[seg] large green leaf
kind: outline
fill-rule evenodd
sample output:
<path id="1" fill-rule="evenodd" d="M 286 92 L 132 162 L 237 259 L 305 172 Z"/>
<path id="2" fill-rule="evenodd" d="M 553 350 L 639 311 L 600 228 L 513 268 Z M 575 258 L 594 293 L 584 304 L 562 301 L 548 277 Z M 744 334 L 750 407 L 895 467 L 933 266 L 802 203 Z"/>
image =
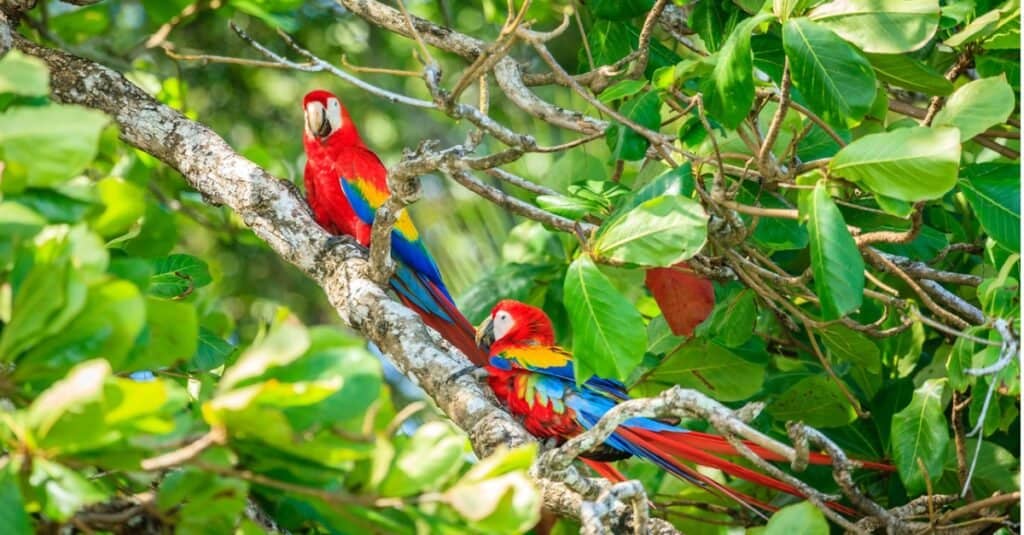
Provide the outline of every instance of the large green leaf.
<path id="1" fill-rule="evenodd" d="M 96 190 L 105 208 L 92 219 L 91 225 L 94 232 L 108 239 L 123 234 L 146 213 L 145 191 L 137 185 L 120 178 L 109 177 L 99 181 L 96 185 Z"/>
<path id="2" fill-rule="evenodd" d="M 582 255 L 569 266 L 565 279 L 563 296 L 573 333 L 573 349 L 577 382 L 581 382 L 594 373 L 603 377 L 625 380 L 642 359 L 646 342 L 646 330 L 641 315 L 627 299 L 621 295 L 587 255 Z"/>
<path id="3" fill-rule="evenodd" d="M 12 93 L 28 96 L 44 96 L 49 94 L 49 72 L 47 66 L 41 59 L 24 54 L 18 50 L 11 50 L 0 59 L 0 93 Z"/>
<path id="4" fill-rule="evenodd" d="M 25 505 L 18 482 L 15 463 L 9 462 L 0 471 L 0 525 L 4 526 L 5 532 L 14 535 L 29 535 L 35 532 L 30 527 L 29 517 L 25 510 Z"/>
<path id="5" fill-rule="evenodd" d="M 892 416 L 892 443 L 893 457 L 901 478 L 909 493 L 918 493 L 926 491 L 926 479 L 937 480 L 942 472 L 946 449 L 949 441 L 949 432 L 944 413 L 944 392 L 949 382 L 945 379 L 930 379 L 915 390 L 910 404 Z M 921 473 L 921 461 L 927 473 Z"/>
<path id="6" fill-rule="evenodd" d="M 592 13 L 599 18 L 613 20 L 624 20 L 642 15 L 648 11 L 653 6 L 654 0 L 592 0 L 586 4 Z"/>
<path id="7" fill-rule="evenodd" d="M 912 127 L 862 137 L 841 150 L 829 164 L 833 174 L 861 184 L 870 191 L 900 200 L 911 202 L 940 198 L 955 185 L 960 161 L 960 135 L 957 129 L 946 127 L 940 128 Z"/>
<path id="8" fill-rule="evenodd" d="M 790 61 L 793 84 L 806 100 L 809 107 L 820 115 L 823 120 L 836 127 L 856 126 L 870 109 L 876 95 L 875 86 L 875 76 L 870 64 L 861 54 L 829 29 L 807 19 L 799 18 L 787 21 L 783 27 L 783 45 L 786 55 Z"/>
<path id="9" fill-rule="evenodd" d="M 831 355 L 841 360 L 846 361 L 873 374 L 878 374 L 881 370 L 881 354 L 878 346 L 863 334 L 840 324 L 832 324 L 819 331 L 826 347 Z"/>
<path id="10" fill-rule="evenodd" d="M 426 424 L 417 429 L 406 444 L 399 450 L 387 475 L 381 483 L 379 491 L 383 496 L 408 496 L 430 489 L 439 487 L 458 472 L 465 456 L 465 439 L 454 431 L 449 425 L 435 420 Z"/>
<path id="11" fill-rule="evenodd" d="M 194 355 L 198 347 L 199 327 L 196 309 L 192 304 L 170 301 L 149 296 L 146 300 L 146 325 L 148 341 L 144 355 L 131 362 L 131 369 L 150 369 L 164 367 L 180 361 L 186 361 Z"/>
<path id="12" fill-rule="evenodd" d="M 148 290 L 150 295 L 165 298 L 182 298 L 186 297 L 196 290 L 209 284 L 212 280 L 206 263 L 202 259 L 186 254 L 175 254 L 153 261 L 153 273 Z"/>
<path id="13" fill-rule="evenodd" d="M 473 466 L 459 481 L 444 493 L 446 502 L 464 517 L 470 520 L 479 528 L 488 533 L 524 533 L 539 521 L 541 501 L 539 491 L 526 475 L 536 453 L 536 444 L 529 444 L 512 450 L 502 448 Z"/>
<path id="14" fill-rule="evenodd" d="M 787 506 L 777 511 L 769 520 L 762 535 L 817 535 L 829 532 L 829 526 L 822 512 L 810 502 L 805 501 Z"/>
<path id="15" fill-rule="evenodd" d="M 113 279 L 96 284 L 89 288 L 85 304 L 80 313 L 61 330 L 35 346 L 20 359 L 15 375 L 23 379 L 59 377 L 65 367 L 95 357 L 104 357 L 115 370 L 121 370 L 125 358 L 132 349 L 140 332 L 144 326 L 145 308 L 144 300 L 137 287 L 128 281 Z"/>
<path id="16" fill-rule="evenodd" d="M 865 52 L 892 54 L 909 52 L 923 47 L 934 35 L 938 28 L 940 12 L 938 0 L 834 0 L 812 10 L 809 14 L 810 18 L 828 27 L 845 39 L 856 45 Z"/>
<path id="17" fill-rule="evenodd" d="M 706 0 L 695 3 L 688 19 L 688 26 L 698 33 L 706 49 L 710 52 L 718 51 L 732 34 L 740 15 L 740 11 L 729 4 L 728 0 Z"/>
<path id="18" fill-rule="evenodd" d="M 825 428 L 830 427 L 842 427 L 856 420 L 856 412 L 837 384 L 826 375 L 814 375 L 801 380 L 787 389 L 767 406 L 766 411 L 778 421 L 802 421 L 812 426 Z"/>
<path id="19" fill-rule="evenodd" d="M 234 387 L 249 384 L 255 379 L 264 375 L 272 368 L 286 365 L 296 360 L 306 351 L 310 344 L 309 334 L 307 330 L 300 325 L 289 323 L 280 323 L 270 330 L 265 338 L 252 346 L 241 355 L 234 365 L 226 370 L 219 384 L 219 390 L 224 393 Z"/>
<path id="20" fill-rule="evenodd" d="M 940 73 L 926 64 L 906 54 L 866 54 L 879 79 L 907 90 L 919 92 L 930 95 L 945 96 L 953 92 L 954 85 Z"/>
<path id="21" fill-rule="evenodd" d="M 649 144 L 648 140 L 632 129 L 616 122 L 606 131 L 606 141 L 614 159 L 631 160 L 640 160 L 645 156 Z M 655 132 L 659 129 L 661 120 L 660 115 L 661 101 L 657 91 L 649 91 L 641 95 L 634 95 L 621 107 L 620 111 L 623 115 L 639 125 Z"/>
<path id="22" fill-rule="evenodd" d="M 101 112 L 76 106 L 51 104 L 43 107 L 16 107 L 0 115 L 0 146 L 5 162 L 5 179 L 9 174 L 23 180 L 28 186 L 50 186 L 72 177 L 83 169 L 96 155 L 100 132 L 109 119 Z"/>
<path id="23" fill-rule="evenodd" d="M 962 171 L 963 178 L 959 181 L 961 189 L 986 233 L 998 243 L 1012 251 L 1019 252 L 1021 239 L 1020 194 L 1020 164 L 983 163 L 965 167 Z"/>
<path id="24" fill-rule="evenodd" d="M 750 46 L 751 36 L 756 26 L 771 18 L 771 14 L 761 14 L 744 20 L 738 24 L 717 54 L 712 73 L 701 86 L 705 104 L 710 115 L 729 128 L 735 128 L 746 117 L 752 106 L 754 97 L 753 64 L 753 57 Z"/>
<path id="25" fill-rule="evenodd" d="M 34 490 L 43 514 L 52 519 L 64 522 L 85 506 L 102 501 L 107 498 L 107 492 L 79 473 L 65 466 L 37 456 L 32 463 L 29 484 Z"/>
<path id="26" fill-rule="evenodd" d="M 746 360 L 726 348 L 708 340 L 693 339 L 670 355 L 650 373 L 646 377 L 643 383 L 637 387 L 642 395 L 653 395 L 671 385 L 677 385 L 702 391 L 717 400 L 726 402 L 746 399 L 760 391 L 765 375 L 765 367 Z"/>
<path id="27" fill-rule="evenodd" d="M 644 80 L 624 80 L 607 88 L 600 93 L 599 98 L 600 102 L 610 103 L 616 100 L 631 96 L 641 91 L 645 86 L 647 82 Z"/>
<path id="28" fill-rule="evenodd" d="M 864 283 L 864 264 L 857 247 L 840 212 L 833 201 L 824 182 L 819 182 L 811 194 L 810 202 L 806 203 L 807 211 L 805 215 L 810 244 L 810 252 L 816 290 L 821 302 L 822 313 L 825 319 L 835 319 L 856 310 L 862 303 Z"/>
<path id="29" fill-rule="evenodd" d="M 937 127 L 946 125 L 958 128 L 961 133 L 961 140 L 966 141 L 1007 120 L 1015 109 L 1015 93 L 1006 80 L 1005 74 L 1000 76 L 975 80 L 957 89 L 947 100 L 944 106 L 934 118 L 933 125 Z"/>
<path id="30" fill-rule="evenodd" d="M 593 245 L 593 252 L 599 257 L 622 263 L 652 267 L 667 267 L 691 257 L 700 251 L 707 239 L 707 216 L 699 203 L 679 195 L 665 195 L 648 200 L 603 225 Z"/>

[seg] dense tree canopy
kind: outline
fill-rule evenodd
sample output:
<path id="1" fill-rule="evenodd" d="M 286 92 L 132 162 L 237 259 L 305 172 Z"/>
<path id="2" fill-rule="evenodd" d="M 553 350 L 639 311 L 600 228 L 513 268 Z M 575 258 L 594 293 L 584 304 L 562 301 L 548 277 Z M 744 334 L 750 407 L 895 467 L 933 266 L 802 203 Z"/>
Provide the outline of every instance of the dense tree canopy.
<path id="1" fill-rule="evenodd" d="M 803 530 L 1013 532 L 1019 524 L 1020 388 L 1019 0 L 482 0 L 2 0 L 0 9 L 0 522 L 6 532 L 302 533 L 623 532 L 726 532 L 739 527 L 778 533 Z M 302 95 L 315 87 L 338 93 L 368 144 L 392 170 L 392 188 L 406 193 L 384 207 L 410 211 L 464 314 L 479 323 L 499 299 L 512 298 L 542 307 L 552 317 L 559 343 L 573 352 L 579 382 L 595 374 L 627 383 L 637 413 L 682 419 L 686 427 L 760 441 L 790 463 L 737 460 L 803 486 L 806 502 L 712 473 L 718 479 L 781 509 L 769 519 L 634 459 L 616 465 L 643 486 L 611 485 L 570 464 L 579 448 L 537 446 L 462 368 L 468 363 L 378 285 L 383 258 L 348 242 L 329 242 L 302 202 Z M 880 460 L 896 467 L 892 474 L 859 470 L 851 459 Z M 808 448 L 833 455 L 833 466 L 804 468 Z M 859 514 L 845 517 L 822 505 L 834 499 Z M 580 445 L 604 440 L 589 432 Z"/>

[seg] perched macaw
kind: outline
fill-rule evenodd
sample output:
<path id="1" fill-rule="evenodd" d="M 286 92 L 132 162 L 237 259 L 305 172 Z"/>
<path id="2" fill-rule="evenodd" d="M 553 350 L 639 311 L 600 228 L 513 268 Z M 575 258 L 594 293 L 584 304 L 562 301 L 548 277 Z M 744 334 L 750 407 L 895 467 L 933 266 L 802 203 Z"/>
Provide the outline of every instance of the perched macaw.
<path id="1" fill-rule="evenodd" d="M 625 386 L 617 381 L 592 376 L 582 385 L 575 384 L 572 357 L 570 353 L 554 344 L 554 332 L 550 319 L 541 309 L 512 300 L 505 300 L 498 303 L 477 331 L 477 340 L 481 347 L 488 348 L 487 381 L 497 397 L 531 434 L 541 439 L 554 439 L 560 443 L 593 427 L 607 411 L 620 402 L 629 399 Z M 775 508 L 720 483 L 683 463 L 689 462 L 717 469 L 727 474 L 779 491 L 802 497 L 799 490 L 784 482 L 726 460 L 718 455 L 739 455 L 728 440 L 720 436 L 684 429 L 666 421 L 647 418 L 632 418 L 620 426 L 602 446 L 584 455 L 583 461 L 601 475 L 613 481 L 623 481 L 625 477 L 606 462 L 635 456 L 648 460 L 678 477 L 729 497 L 751 508 L 771 511 Z M 758 445 L 745 442 L 748 447 L 765 460 L 782 461 L 780 456 Z M 828 464 L 832 461 L 826 455 L 811 453 L 809 461 L 815 464 Z M 867 468 L 890 471 L 892 467 L 881 463 L 861 462 Z M 835 510 L 852 515 L 852 510 L 838 504 L 830 504 Z"/>
<path id="2" fill-rule="evenodd" d="M 389 196 L 386 168 L 374 152 L 367 148 L 348 112 L 337 97 L 328 91 L 314 89 L 304 97 L 303 108 L 305 119 L 304 144 L 307 156 L 304 179 L 309 204 L 316 220 L 328 233 L 353 236 L 362 246 L 369 246 L 375 212 Z M 486 362 L 486 355 L 475 343 L 473 326 L 457 309 L 433 260 L 408 214 L 402 211 L 392 231 L 391 250 L 397 268 L 389 284 L 405 305 L 417 312 L 425 323 L 437 331 L 478 366 Z"/>

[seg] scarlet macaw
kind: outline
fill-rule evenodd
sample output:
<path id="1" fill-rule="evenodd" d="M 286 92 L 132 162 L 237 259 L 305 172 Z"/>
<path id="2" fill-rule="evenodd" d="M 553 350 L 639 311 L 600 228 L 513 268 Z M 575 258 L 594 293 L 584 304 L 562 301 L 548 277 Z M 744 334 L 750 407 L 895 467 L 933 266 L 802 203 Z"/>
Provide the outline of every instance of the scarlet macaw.
<path id="1" fill-rule="evenodd" d="M 555 439 L 559 444 L 593 427 L 603 415 L 618 403 L 629 399 L 625 386 L 617 381 L 592 376 L 581 386 L 575 383 L 572 356 L 568 351 L 555 345 L 553 327 L 547 315 L 538 308 L 512 300 L 504 300 L 497 304 L 477 332 L 477 342 L 489 350 L 487 381 L 497 397 L 531 434 L 541 439 Z M 724 459 L 718 455 L 738 455 L 732 445 L 724 437 L 685 429 L 660 420 L 648 418 L 633 418 L 618 427 L 602 446 L 584 455 L 583 461 L 601 475 L 613 481 L 621 481 L 626 478 L 606 462 L 636 456 L 652 462 L 680 478 L 725 495 L 753 509 L 772 510 L 776 508 L 715 481 L 684 463 L 689 462 L 717 469 L 727 474 L 779 491 L 803 497 L 799 490 L 789 484 Z M 746 446 L 766 460 L 775 461 L 783 460 L 780 456 L 756 444 L 745 442 Z M 830 464 L 831 460 L 827 455 L 811 453 L 809 461 L 815 464 Z M 891 472 L 892 467 L 884 464 L 861 461 L 864 467 Z M 853 514 L 852 510 L 838 504 L 828 504 L 844 514 Z"/>
<path id="2" fill-rule="evenodd" d="M 369 247 L 372 225 L 376 211 L 390 195 L 387 183 L 387 171 L 376 154 L 367 148 L 348 112 L 337 97 L 328 91 L 314 89 L 303 98 L 305 124 L 303 140 L 307 157 L 304 178 L 308 201 L 317 222 L 331 234 L 353 236 L 362 246 Z M 392 233 L 391 246 L 397 269 L 389 284 L 405 305 L 417 312 L 426 324 L 433 328 L 477 365 L 482 365 L 487 357 L 475 344 L 473 326 L 457 309 L 433 260 L 408 214 L 403 211 L 398 218 Z"/>

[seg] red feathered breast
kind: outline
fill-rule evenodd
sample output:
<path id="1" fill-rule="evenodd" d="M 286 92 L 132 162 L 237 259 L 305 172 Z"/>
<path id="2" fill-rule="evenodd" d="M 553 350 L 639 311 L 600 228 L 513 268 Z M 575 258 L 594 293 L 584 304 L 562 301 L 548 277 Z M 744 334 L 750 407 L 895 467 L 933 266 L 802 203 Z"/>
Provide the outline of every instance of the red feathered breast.
<path id="1" fill-rule="evenodd" d="M 562 412 L 557 411 L 550 399 L 543 403 L 535 393 L 528 399 L 522 396 L 522 392 L 531 392 L 525 385 L 530 378 L 531 372 L 523 370 L 503 370 L 488 366 L 488 381 L 498 400 L 508 408 L 509 412 L 519 420 L 529 433 L 538 438 L 545 439 L 555 438 L 565 440 L 578 434 L 583 430 L 572 417 L 572 409 L 563 406 Z"/>

